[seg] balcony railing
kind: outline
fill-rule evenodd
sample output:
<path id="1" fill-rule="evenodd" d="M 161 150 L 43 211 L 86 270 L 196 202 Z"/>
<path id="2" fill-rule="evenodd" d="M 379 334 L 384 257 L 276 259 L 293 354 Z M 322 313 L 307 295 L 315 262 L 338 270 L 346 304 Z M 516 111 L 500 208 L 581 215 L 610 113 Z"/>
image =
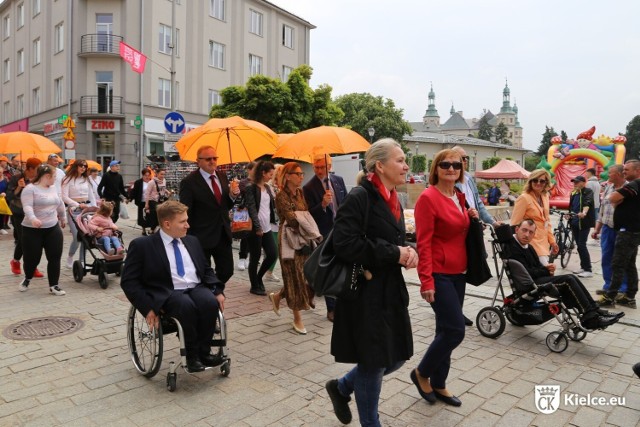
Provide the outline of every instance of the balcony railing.
<path id="1" fill-rule="evenodd" d="M 123 97 L 119 96 L 81 96 L 80 101 L 80 109 L 79 116 L 115 116 L 122 117 L 124 116 L 122 108 L 123 106 Z"/>
<path id="2" fill-rule="evenodd" d="M 107 34 L 86 34 L 81 37 L 80 55 L 104 54 L 115 55 L 119 55 L 119 45 L 123 38 L 122 36 Z"/>

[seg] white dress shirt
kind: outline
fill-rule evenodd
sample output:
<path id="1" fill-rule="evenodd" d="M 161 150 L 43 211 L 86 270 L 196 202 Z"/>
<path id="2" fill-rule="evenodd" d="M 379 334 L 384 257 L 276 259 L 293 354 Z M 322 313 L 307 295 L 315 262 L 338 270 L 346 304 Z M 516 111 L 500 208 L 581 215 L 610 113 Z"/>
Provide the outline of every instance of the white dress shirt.
<path id="1" fill-rule="evenodd" d="M 185 274 L 183 277 L 179 276 L 177 272 L 177 267 L 173 243 L 174 238 L 166 234 L 161 228 L 160 233 L 169 262 L 174 290 L 183 289 L 194 288 L 200 283 L 195 266 L 188 251 L 180 239 L 178 239 L 178 247 L 182 257 Z"/>

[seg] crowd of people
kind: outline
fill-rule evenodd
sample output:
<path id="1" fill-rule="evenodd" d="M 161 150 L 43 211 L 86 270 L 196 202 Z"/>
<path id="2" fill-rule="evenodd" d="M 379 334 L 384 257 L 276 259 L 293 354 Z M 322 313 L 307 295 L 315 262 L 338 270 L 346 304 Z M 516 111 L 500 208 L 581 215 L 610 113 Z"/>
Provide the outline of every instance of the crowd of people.
<path id="1" fill-rule="evenodd" d="M 7 157 L 0 157 L 0 196 L 7 196 L 16 246 L 10 268 L 15 275 L 22 274 L 20 262 L 24 258 L 24 276 L 18 290 L 29 291 L 33 278 L 43 276 L 37 268 L 44 252 L 50 293 L 57 296 L 66 295 L 59 282 L 64 230 L 69 225 L 72 240 L 65 265 L 71 266 L 78 246 L 72 212 L 94 207 L 96 211 L 89 228 L 108 255 L 126 251 L 115 235 L 121 202 L 133 200 L 138 208 L 137 222 L 144 235 L 131 241 L 120 285 L 128 298 L 145 317 L 151 328 L 157 325 L 161 312 L 177 318 L 184 328 L 188 369 L 196 373 L 215 363 L 209 344 L 216 324 L 211 313 L 224 309 L 224 288 L 234 273 L 230 209 L 239 204 L 247 208 L 252 225 L 240 260 L 249 273 L 250 293 L 267 296 L 263 280 L 280 261 L 283 288 L 268 295 L 276 316 L 284 299 L 292 313 L 292 330 L 299 335 L 308 334 L 301 313 L 315 307 L 314 292 L 305 279 L 303 266 L 315 246 L 332 232 L 333 248 L 344 262 L 362 265 L 356 299 L 326 299 L 327 319 L 332 322 L 331 352 L 337 362 L 356 365 L 344 375 L 325 384 L 337 418 L 345 424 L 353 420 L 349 404 L 354 394 L 361 425 L 379 426 L 378 405 L 384 376 L 394 372 L 413 356 L 413 334 L 408 310 L 409 297 L 402 270 L 417 268 L 421 295 L 435 313 L 435 337 L 410 375 L 420 397 L 432 404 L 438 400 L 456 407 L 463 403 L 446 385 L 454 351 L 465 338 L 465 326 L 471 324 L 462 311 L 466 289 L 467 254 L 465 242 L 471 221 L 478 219 L 489 225 L 499 225 L 484 206 L 473 178 L 467 171 L 469 159 L 462 147 L 442 150 L 433 159 L 427 186 L 415 204 L 416 245 L 407 244 L 403 211 L 396 187 L 405 183 L 408 166 L 401 145 L 390 138 L 375 142 L 364 155 L 364 169 L 358 177 L 358 188 L 348 193 L 343 178 L 331 173 L 331 158 L 323 155 L 313 159 L 314 177 L 303 186 L 305 172 L 296 161 L 277 166 L 266 160 L 250 164 L 250 176 L 242 184 L 218 170 L 216 149 L 207 145 L 198 149 L 197 168 L 182 180 L 177 202 L 167 188 L 164 171 L 145 168 L 129 193 L 125 192 L 119 161 L 113 160 L 101 179 L 85 160 L 77 159 L 63 171 L 54 153 L 43 163 L 35 157 L 9 166 Z M 511 222 L 515 230 L 508 256 L 521 261 L 536 283 L 558 283 L 566 300 L 582 312 L 581 322 L 589 329 L 605 328 L 618 321 L 622 314 L 610 313 L 599 307 L 621 305 L 634 308 L 639 281 L 635 264 L 640 237 L 640 161 L 632 160 L 608 168 L 608 183 L 601 185 L 594 170 L 573 178 L 574 187 L 569 204 L 571 226 L 580 256 L 580 269 L 573 275 L 555 276 L 555 268 L 549 257 L 558 251 L 549 216 L 550 173 L 541 169 L 532 172 L 514 206 Z M 593 227 L 592 238 L 600 236 L 604 285 L 596 303 L 578 278 L 593 276 L 587 241 Z M 7 217 L 1 217 L 0 230 L 7 232 Z"/>

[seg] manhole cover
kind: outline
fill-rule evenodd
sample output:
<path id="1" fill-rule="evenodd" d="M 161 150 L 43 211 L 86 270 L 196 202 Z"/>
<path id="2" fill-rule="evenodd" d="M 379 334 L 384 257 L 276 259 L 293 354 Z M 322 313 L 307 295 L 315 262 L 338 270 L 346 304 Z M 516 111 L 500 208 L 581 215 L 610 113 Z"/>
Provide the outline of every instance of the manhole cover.
<path id="1" fill-rule="evenodd" d="M 80 319 L 64 317 L 45 317 L 26 320 L 11 325 L 3 330 L 3 335 L 9 339 L 20 340 L 36 340 L 52 338 L 72 333 L 83 327 L 83 323 Z"/>

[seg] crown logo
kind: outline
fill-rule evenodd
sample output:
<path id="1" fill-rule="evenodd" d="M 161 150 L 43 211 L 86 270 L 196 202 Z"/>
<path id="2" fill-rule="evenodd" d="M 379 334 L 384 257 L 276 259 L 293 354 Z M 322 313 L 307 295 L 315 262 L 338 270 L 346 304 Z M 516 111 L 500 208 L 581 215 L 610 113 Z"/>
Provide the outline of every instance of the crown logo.
<path id="1" fill-rule="evenodd" d="M 538 389 L 540 397 L 541 396 L 554 396 L 556 392 L 556 389 L 551 387 L 540 387 L 542 388 Z"/>

